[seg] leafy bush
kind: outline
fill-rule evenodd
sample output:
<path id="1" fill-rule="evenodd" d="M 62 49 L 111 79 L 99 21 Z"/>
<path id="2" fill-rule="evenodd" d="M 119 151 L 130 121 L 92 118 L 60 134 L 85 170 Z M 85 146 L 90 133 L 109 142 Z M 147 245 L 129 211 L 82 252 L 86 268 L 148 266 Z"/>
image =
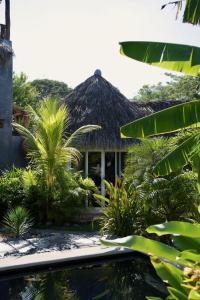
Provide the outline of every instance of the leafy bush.
<path id="1" fill-rule="evenodd" d="M 10 209 L 7 213 L 3 219 L 3 224 L 6 230 L 15 237 L 17 238 L 24 235 L 29 231 L 33 224 L 33 222 L 28 211 L 24 208 L 19 206 L 13 209 Z"/>
<path id="2" fill-rule="evenodd" d="M 23 171 L 22 169 L 21 169 L 14 168 L 9 171 L 4 172 L 0 178 L 0 203 L 1 207 L 0 214 L 0 221 L 7 210 L 15 206 L 21 205 L 23 202 L 25 198 L 25 193 L 24 193 L 22 177 Z"/>
<path id="3" fill-rule="evenodd" d="M 199 204 L 199 199 L 197 187 L 197 180 L 196 175 L 192 172 L 188 172 L 180 171 L 164 177 L 155 177 L 154 172 L 154 167 L 159 160 L 170 151 L 178 141 L 178 138 L 168 139 L 147 139 L 137 145 L 131 147 L 127 159 L 124 177 L 125 185 L 135 190 L 138 197 L 136 205 L 140 206 L 142 210 L 141 222 L 145 223 L 140 225 L 144 228 L 156 222 L 163 222 L 167 220 L 181 220 L 191 218 L 189 219 L 199 220 L 199 216 L 197 213 L 197 207 Z"/>
<path id="4" fill-rule="evenodd" d="M 197 182 L 196 177 L 193 172 L 187 172 L 177 175 L 168 176 L 167 178 L 159 177 L 157 178 L 147 173 L 142 184 L 136 187 L 136 191 L 138 191 L 138 199 L 139 203 L 143 206 L 146 223 L 146 225 L 150 225 L 156 222 L 161 222 L 173 220 L 181 220 L 191 218 L 189 219 L 198 220 L 199 216 L 197 213 L 197 208 L 199 204 L 199 198 L 196 183 Z"/>
<path id="5" fill-rule="evenodd" d="M 102 215 L 97 218 L 100 220 L 100 225 L 102 234 L 113 234 L 119 236 L 124 236 L 132 234 L 140 231 L 138 220 L 140 209 L 137 205 L 134 197 L 136 196 L 134 192 L 130 191 L 127 191 L 125 187 L 119 179 L 114 186 L 110 182 L 105 181 L 107 197 L 101 196 L 103 195 L 94 194 L 95 199 L 102 209 Z"/>
<path id="6" fill-rule="evenodd" d="M 94 183 L 91 179 L 82 179 L 79 174 L 71 171 L 65 171 L 60 178 L 60 180 L 55 182 L 54 188 L 51 195 L 51 201 L 48 208 L 48 222 L 58 225 L 73 221 L 74 218 L 80 213 L 82 209 L 85 209 L 85 200 L 92 192 L 97 190 Z M 36 220 L 40 223 L 43 223 L 43 213 L 46 208 L 46 195 L 47 191 L 44 185 L 41 176 L 42 175 L 30 169 L 24 171 L 23 175 L 24 189 L 26 193 L 26 207 L 30 208 L 31 212 Z"/>
<path id="7" fill-rule="evenodd" d="M 125 166 L 124 175 L 124 179 L 126 183 L 136 186 L 140 185 L 144 181 L 144 177 L 145 177 L 147 173 L 153 175 L 153 169 L 157 162 L 164 156 L 169 152 L 169 150 L 173 148 L 176 141 L 175 139 L 159 138 L 152 139 L 145 139 L 141 142 L 135 145 L 134 145 L 129 148 Z"/>

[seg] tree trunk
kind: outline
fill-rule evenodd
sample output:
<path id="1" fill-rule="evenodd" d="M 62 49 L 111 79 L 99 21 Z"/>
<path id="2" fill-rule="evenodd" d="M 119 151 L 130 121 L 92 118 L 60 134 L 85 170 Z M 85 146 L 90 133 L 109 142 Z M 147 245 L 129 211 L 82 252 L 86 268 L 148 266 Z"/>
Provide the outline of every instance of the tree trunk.
<path id="1" fill-rule="evenodd" d="M 5 0 L 5 13 L 6 29 L 6 34 L 5 38 L 8 40 L 10 40 L 10 0 Z"/>

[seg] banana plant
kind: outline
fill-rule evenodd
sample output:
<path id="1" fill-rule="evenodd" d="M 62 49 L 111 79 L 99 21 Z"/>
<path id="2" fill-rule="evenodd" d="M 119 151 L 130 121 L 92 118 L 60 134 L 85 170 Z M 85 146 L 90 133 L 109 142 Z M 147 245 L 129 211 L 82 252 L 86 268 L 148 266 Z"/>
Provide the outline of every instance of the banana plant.
<path id="1" fill-rule="evenodd" d="M 166 300 L 177 300 L 175 299 L 183 300 L 190 299 L 195 300 L 200 299 L 200 224 L 193 224 L 185 222 L 172 221 L 161 224 L 153 225 L 147 228 L 147 233 L 157 234 L 158 236 L 171 235 L 171 238 L 173 246 L 169 246 L 157 241 L 152 240 L 148 238 L 139 236 L 131 236 L 120 239 L 113 240 L 111 241 L 103 239 L 100 241 L 107 246 L 118 246 L 132 249 L 148 255 L 151 259 L 151 261 L 158 275 L 163 281 L 167 283 L 169 296 L 167 296 Z M 162 298 L 148 297 L 147 300 L 160 300 Z"/>
<path id="2" fill-rule="evenodd" d="M 189 75 L 196 76 L 200 69 L 200 48 L 195 46 L 167 43 L 140 41 L 132 41 L 130 42 L 124 42 L 120 43 L 121 47 L 120 52 L 124 55 L 129 57 L 135 60 L 166 69 L 181 72 Z M 191 102 L 178 105 L 153 114 L 130 123 L 121 127 L 121 137 L 124 138 L 130 137 L 135 138 L 141 138 L 178 131 L 187 128 L 198 128 L 200 120 L 200 101 L 192 101 Z M 189 163 L 192 164 L 194 172 L 196 172 L 198 176 L 198 189 L 200 193 L 200 132 L 197 130 L 192 133 L 190 137 L 160 161 L 155 168 L 155 174 L 160 175 L 166 175 L 176 170 Z M 175 1 L 169 2 L 178 5 L 178 14 L 184 6 L 183 21 L 195 25 L 200 23 L 200 0 L 186 0 L 184 1 Z"/>
<path id="3" fill-rule="evenodd" d="M 193 130 L 187 139 L 164 157 L 161 161 L 158 162 L 154 169 L 154 173 L 159 176 L 162 175 L 167 175 L 172 172 L 177 170 L 191 162 L 193 167 L 193 171 L 198 174 L 198 188 L 200 192 L 200 132 L 198 128 L 200 120 L 200 101 L 190 101 L 192 102 L 180 104 L 137 120 L 121 127 L 121 134 L 122 138 L 129 137 L 139 138 L 143 138 L 147 136 L 152 136 L 171 132 L 175 132 L 179 131 L 183 129 L 188 129 L 195 128 L 198 130 Z"/>

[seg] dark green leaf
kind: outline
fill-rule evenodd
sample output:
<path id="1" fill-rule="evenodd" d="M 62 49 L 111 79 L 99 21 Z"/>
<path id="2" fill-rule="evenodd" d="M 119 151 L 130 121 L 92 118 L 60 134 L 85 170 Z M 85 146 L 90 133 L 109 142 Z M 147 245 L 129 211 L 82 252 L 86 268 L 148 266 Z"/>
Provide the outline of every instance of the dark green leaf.
<path id="1" fill-rule="evenodd" d="M 145 136 L 158 135 L 156 134 L 166 133 L 179 130 L 199 123 L 200 121 L 200 101 L 190 101 L 192 102 L 180 104 L 166 109 L 161 111 L 137 120 L 121 127 L 121 136 L 123 137 L 144 138 Z"/>
<path id="2" fill-rule="evenodd" d="M 120 42 L 121 47 L 120 52 L 125 55 L 131 58 L 151 65 L 156 66 L 163 68 L 184 73 L 188 75 L 197 75 L 200 68 L 200 48 L 198 47 L 180 44 L 162 43 L 158 42 L 138 41 L 130 41 L 126 42 Z"/>

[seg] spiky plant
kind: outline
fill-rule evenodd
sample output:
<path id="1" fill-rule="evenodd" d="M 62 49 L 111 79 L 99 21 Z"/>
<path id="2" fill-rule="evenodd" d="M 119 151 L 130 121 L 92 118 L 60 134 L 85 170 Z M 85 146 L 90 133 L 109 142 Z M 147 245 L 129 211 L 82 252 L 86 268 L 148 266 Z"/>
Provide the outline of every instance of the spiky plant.
<path id="1" fill-rule="evenodd" d="M 10 209 L 5 216 L 3 220 L 3 224 L 6 230 L 10 233 L 15 237 L 17 238 L 26 234 L 30 229 L 33 225 L 33 221 L 28 211 L 24 208 L 19 206 L 13 209 Z"/>

